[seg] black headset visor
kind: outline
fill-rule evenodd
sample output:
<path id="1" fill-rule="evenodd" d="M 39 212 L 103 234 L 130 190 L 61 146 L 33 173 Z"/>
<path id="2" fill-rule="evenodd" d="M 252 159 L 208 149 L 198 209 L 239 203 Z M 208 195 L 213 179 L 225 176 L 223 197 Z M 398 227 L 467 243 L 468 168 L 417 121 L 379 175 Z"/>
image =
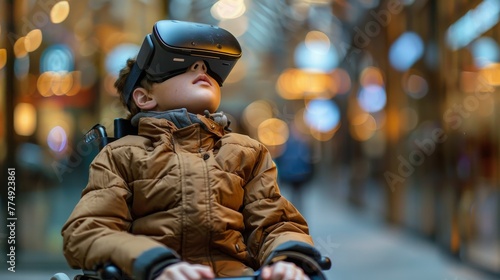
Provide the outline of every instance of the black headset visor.
<path id="1" fill-rule="evenodd" d="M 200 60 L 204 61 L 208 68 L 207 72 L 221 86 L 241 56 L 241 48 L 236 38 L 229 32 L 216 26 L 205 24 L 171 20 L 163 20 L 155 23 L 152 33 L 146 36 L 137 56 L 136 63 L 132 69 L 126 81 L 123 94 L 128 104 L 132 92 L 145 75 L 154 82 L 162 82 L 172 77 L 183 73 L 194 63 Z"/>

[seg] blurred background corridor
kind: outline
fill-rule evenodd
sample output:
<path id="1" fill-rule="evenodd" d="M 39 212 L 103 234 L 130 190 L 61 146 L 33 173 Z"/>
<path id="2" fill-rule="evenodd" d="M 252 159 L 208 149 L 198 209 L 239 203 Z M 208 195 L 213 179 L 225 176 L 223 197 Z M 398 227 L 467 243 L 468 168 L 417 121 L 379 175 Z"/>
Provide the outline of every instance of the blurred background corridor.
<path id="1" fill-rule="evenodd" d="M 500 100 L 500 0 L 120 0 L 0 0 L 0 166 L 3 189 L 0 202 L 0 279 L 48 279 L 57 271 L 72 273 L 62 255 L 61 227 L 68 217 L 87 182 L 89 164 L 97 152 L 97 146 L 84 143 L 83 136 L 96 122 L 104 125 L 112 136 L 113 119 L 127 115 L 112 85 L 127 58 L 135 56 L 144 37 L 159 19 L 174 19 L 209 23 L 226 29 L 238 37 L 244 54 L 222 87 L 223 99 L 220 109 L 230 116 L 233 131 L 246 134 L 262 142 L 273 153 L 279 172 L 282 191 L 308 219 L 312 236 L 320 250 L 332 258 L 333 264 L 328 279 L 434 279 L 447 280 L 500 279 L 500 144 L 498 104 Z M 9 271 L 13 251 L 15 255 L 15 274 Z M 11 250 L 11 239 L 15 239 L 15 250 Z M 15 190 L 7 188 L 15 182 Z"/>

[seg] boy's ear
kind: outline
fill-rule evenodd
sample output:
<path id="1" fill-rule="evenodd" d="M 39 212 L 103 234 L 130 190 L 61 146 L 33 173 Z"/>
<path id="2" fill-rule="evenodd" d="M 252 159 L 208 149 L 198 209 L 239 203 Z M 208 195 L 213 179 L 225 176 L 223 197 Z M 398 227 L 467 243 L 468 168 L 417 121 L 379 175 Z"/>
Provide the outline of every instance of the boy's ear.
<path id="1" fill-rule="evenodd" d="M 150 110 L 154 109 L 157 105 L 157 103 L 153 96 L 146 90 L 143 88 L 139 87 L 134 90 L 132 95 L 135 102 L 138 107 L 142 110 Z"/>

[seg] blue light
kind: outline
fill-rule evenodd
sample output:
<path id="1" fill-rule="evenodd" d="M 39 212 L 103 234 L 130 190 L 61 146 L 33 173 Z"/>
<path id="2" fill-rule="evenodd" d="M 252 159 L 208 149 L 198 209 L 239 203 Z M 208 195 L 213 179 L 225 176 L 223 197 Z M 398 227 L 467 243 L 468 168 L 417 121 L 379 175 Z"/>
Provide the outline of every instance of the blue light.
<path id="1" fill-rule="evenodd" d="M 499 21 L 500 5 L 500 1 L 496 0 L 485 0 L 474 9 L 468 11 L 464 16 L 459 19 L 448 28 L 446 35 L 446 39 L 447 43 L 451 49 L 456 50 L 466 46 L 476 38 L 493 27 Z"/>
<path id="2" fill-rule="evenodd" d="M 120 70 L 126 65 L 126 61 L 130 58 L 135 58 L 139 52 L 140 46 L 133 44 L 121 44 L 116 47 L 111 51 L 109 53 L 107 57 L 105 63 L 107 72 L 115 76 L 118 76 Z"/>
<path id="3" fill-rule="evenodd" d="M 476 40 L 471 46 L 471 51 L 473 55 L 476 67 L 482 68 L 492 63 L 498 62 L 500 55 L 498 46 L 495 40 L 489 37 L 483 37 Z"/>
<path id="4" fill-rule="evenodd" d="M 336 128 L 340 121 L 340 110 L 333 100 L 327 100 L 317 99 L 309 102 L 304 118 L 307 125 L 313 129 L 320 132 L 327 132 L 331 131 Z"/>
<path id="5" fill-rule="evenodd" d="M 358 100 L 359 104 L 366 112 L 373 113 L 377 112 L 381 110 L 385 107 L 386 103 L 386 93 L 384 88 L 378 85 L 369 85 L 362 88 L 358 94 Z"/>
<path id="6" fill-rule="evenodd" d="M 338 56 L 334 48 L 327 44 L 323 42 L 309 42 L 307 46 L 304 42 L 300 43 L 295 49 L 294 58 L 296 66 L 301 69 L 313 71 L 328 72 L 332 70 L 337 66 L 339 62 Z"/>
<path id="7" fill-rule="evenodd" d="M 416 61 L 422 57 L 424 50 L 424 44 L 422 40 L 419 35 L 413 32 L 404 33 L 394 42 L 389 51 L 389 58 L 392 66 L 396 69 L 400 71 L 405 71 L 411 67 Z"/>
<path id="8" fill-rule="evenodd" d="M 30 64 L 30 60 L 28 55 L 27 55 L 20 58 L 16 58 L 14 62 L 14 70 L 15 76 L 19 79 L 26 77 L 29 72 Z"/>
<path id="9" fill-rule="evenodd" d="M 40 71 L 43 73 L 48 71 L 59 72 L 70 72 L 74 70 L 74 57 L 72 52 L 70 48 L 65 45 L 57 44 L 59 45 L 54 45 L 47 48 L 42 54 L 40 62 Z"/>

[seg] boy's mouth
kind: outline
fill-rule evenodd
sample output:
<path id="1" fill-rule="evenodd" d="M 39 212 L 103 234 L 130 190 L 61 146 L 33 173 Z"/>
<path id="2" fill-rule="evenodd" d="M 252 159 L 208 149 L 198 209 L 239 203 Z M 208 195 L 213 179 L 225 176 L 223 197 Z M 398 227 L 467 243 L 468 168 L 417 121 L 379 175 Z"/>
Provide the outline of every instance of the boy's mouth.
<path id="1" fill-rule="evenodd" d="M 196 78 L 193 82 L 193 84 L 199 83 L 200 82 L 210 84 L 208 85 L 212 86 L 212 84 L 210 80 L 207 75 L 203 74 L 201 74 L 196 77 Z"/>

